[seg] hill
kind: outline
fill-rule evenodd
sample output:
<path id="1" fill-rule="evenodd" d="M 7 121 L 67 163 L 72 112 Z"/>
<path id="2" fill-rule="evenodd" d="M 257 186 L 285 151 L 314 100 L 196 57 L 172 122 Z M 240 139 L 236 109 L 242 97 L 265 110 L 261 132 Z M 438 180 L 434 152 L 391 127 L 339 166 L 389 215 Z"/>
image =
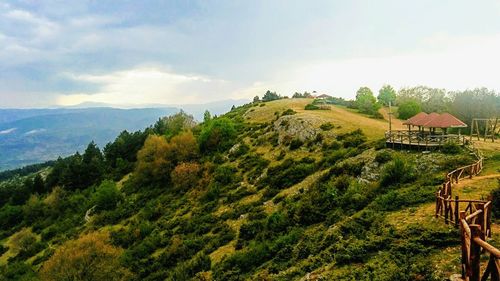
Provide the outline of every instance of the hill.
<path id="1" fill-rule="evenodd" d="M 475 160 L 465 149 L 453 154 L 434 152 L 427 154 L 385 149 L 383 138 L 387 120 L 374 119 L 343 107 L 331 106 L 329 110 L 304 110 L 310 99 L 285 99 L 270 102 L 247 104 L 216 118 L 208 118 L 198 125 L 187 114 L 178 114 L 158 121 L 147 130 L 121 135 L 101 152 L 92 142 L 82 153 L 58 161 L 33 174 L 12 176 L 0 184 L 0 277 L 9 280 L 63 280 L 72 276 L 74 280 L 274 280 L 442 280 L 460 271 L 460 242 L 458 230 L 433 217 L 434 194 L 447 171 Z M 473 182 L 464 182 L 459 191 L 486 196 L 497 188 L 495 175 L 500 167 L 500 156 L 496 145 L 482 144 L 487 157 L 484 174 Z M 496 247 L 500 232 L 495 231 L 492 242 Z M 481 187 L 479 192 L 469 186 L 477 184 Z"/>
<path id="2" fill-rule="evenodd" d="M 118 136 L 122 131 L 126 130 L 130 132 L 143 129 L 156 121 L 161 117 L 171 115 L 181 109 L 191 114 L 198 120 L 203 119 L 203 114 L 207 110 L 214 114 L 220 114 L 226 112 L 234 105 L 242 105 L 244 100 L 224 100 L 203 104 L 193 104 L 173 106 L 157 105 L 146 108 L 121 109 L 109 107 L 100 107 L 104 104 L 92 104 L 88 103 L 68 108 L 46 109 L 0 109 L 0 166 L 0 171 L 56 159 L 60 156 L 64 157 L 72 154 L 77 151 L 81 152 L 90 141 L 94 141 L 101 147 Z"/>

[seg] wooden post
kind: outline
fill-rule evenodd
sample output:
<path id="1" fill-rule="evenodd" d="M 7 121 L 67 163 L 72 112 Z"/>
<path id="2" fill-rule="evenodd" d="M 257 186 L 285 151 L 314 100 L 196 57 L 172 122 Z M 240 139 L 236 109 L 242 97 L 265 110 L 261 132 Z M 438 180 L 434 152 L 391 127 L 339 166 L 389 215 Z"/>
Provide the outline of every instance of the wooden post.
<path id="1" fill-rule="evenodd" d="M 485 240 L 486 231 L 485 216 L 485 212 L 484 203 L 479 203 L 475 206 L 477 210 L 481 210 L 482 212 L 478 214 L 476 222 L 478 222 L 479 223 L 475 223 L 479 225 L 481 230 L 481 234 L 480 236 L 482 240 Z"/>
<path id="2" fill-rule="evenodd" d="M 440 192 L 439 190 L 436 194 L 436 210 L 435 217 L 438 218 L 440 203 Z"/>
<path id="3" fill-rule="evenodd" d="M 459 214 L 460 223 L 461 243 L 461 261 L 462 279 L 465 279 L 464 280 L 469 276 L 470 272 L 469 253 L 470 249 L 468 248 L 467 241 L 470 237 L 467 237 L 467 234 L 465 229 L 461 222 L 463 220 L 465 220 L 466 216 L 466 212 L 464 211 L 460 211 Z"/>
<path id="4" fill-rule="evenodd" d="M 459 196 L 455 196 L 455 208 L 454 212 L 455 218 L 455 224 L 457 228 L 459 224 Z"/>
<path id="5" fill-rule="evenodd" d="M 470 253 L 471 271 L 470 280 L 473 281 L 480 281 L 480 260 L 481 248 L 474 240 L 475 238 L 479 238 L 481 237 L 481 233 L 480 226 L 475 224 L 471 225 L 468 225 L 471 231 L 470 244 Z"/>

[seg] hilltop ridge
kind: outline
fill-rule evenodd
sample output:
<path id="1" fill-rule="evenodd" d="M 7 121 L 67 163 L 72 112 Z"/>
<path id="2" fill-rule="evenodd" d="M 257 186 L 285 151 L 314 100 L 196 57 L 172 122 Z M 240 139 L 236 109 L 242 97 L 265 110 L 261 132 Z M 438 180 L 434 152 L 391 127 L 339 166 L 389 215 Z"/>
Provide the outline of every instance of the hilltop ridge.
<path id="1" fill-rule="evenodd" d="M 119 280 L 441 280 L 459 271 L 459 236 L 456 230 L 434 220 L 432 207 L 436 188 L 449 168 L 474 161 L 467 151 L 450 154 L 435 152 L 430 154 L 386 149 L 383 136 L 388 124 L 386 119 L 375 119 L 344 107 L 333 105 L 324 110 L 304 110 L 312 99 L 283 99 L 244 105 L 216 118 L 207 115 L 204 122 L 195 125 L 186 113 L 163 118 L 146 130 L 119 137 L 101 152 L 95 145 L 89 145 L 84 153 L 60 160 L 39 172 L 21 177 L 14 177 L 0 183 L 0 277 L 18 280 L 25 278 L 48 280 L 53 276 L 80 270 L 72 267 L 74 261 L 69 253 L 76 251 L 84 256 L 100 252 L 90 246 L 109 249 L 109 259 L 104 257 L 95 268 Z M 500 161 L 497 149 L 486 151 L 485 174 L 495 173 Z M 480 192 L 490 193 L 495 187 L 486 176 L 477 181 L 489 181 Z M 444 268 L 437 268 L 444 256 L 451 257 Z M 117 270 L 106 272 L 110 265 Z M 29 241 L 20 247 L 20 241 Z"/>

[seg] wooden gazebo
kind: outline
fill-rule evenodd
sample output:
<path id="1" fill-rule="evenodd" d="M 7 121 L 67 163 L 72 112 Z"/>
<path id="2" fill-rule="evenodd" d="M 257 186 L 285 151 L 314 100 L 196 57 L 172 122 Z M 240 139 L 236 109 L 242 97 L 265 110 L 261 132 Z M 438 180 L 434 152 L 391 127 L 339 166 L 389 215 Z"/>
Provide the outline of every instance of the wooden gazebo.
<path id="1" fill-rule="evenodd" d="M 442 145 L 448 142 L 454 142 L 462 145 L 466 143 L 466 141 L 464 137 L 460 135 L 460 129 L 468 126 L 456 117 L 449 113 L 429 113 L 421 112 L 403 122 L 403 124 L 408 126 L 408 130 L 393 130 L 386 132 L 386 144 L 393 147 L 400 146 L 398 147 L 416 148 L 420 149 L 422 147 L 426 149 L 433 148 L 438 148 Z M 458 128 L 458 134 L 448 134 L 448 128 Z M 435 130 L 440 129 L 440 134 Z M 418 130 L 413 129 L 418 126 Z"/>

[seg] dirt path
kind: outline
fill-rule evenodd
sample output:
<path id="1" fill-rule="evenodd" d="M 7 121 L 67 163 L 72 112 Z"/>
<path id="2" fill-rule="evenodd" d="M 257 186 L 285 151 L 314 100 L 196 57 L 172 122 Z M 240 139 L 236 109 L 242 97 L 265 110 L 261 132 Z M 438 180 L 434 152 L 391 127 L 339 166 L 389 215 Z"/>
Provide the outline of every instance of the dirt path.
<path id="1" fill-rule="evenodd" d="M 479 181 L 486 179 L 496 178 L 500 178 L 500 173 L 494 173 L 496 174 L 492 174 L 480 176 L 475 176 L 472 178 L 465 178 L 460 180 L 458 184 L 454 184 L 454 187 L 461 187 L 465 185 L 468 185 L 473 184 Z"/>

